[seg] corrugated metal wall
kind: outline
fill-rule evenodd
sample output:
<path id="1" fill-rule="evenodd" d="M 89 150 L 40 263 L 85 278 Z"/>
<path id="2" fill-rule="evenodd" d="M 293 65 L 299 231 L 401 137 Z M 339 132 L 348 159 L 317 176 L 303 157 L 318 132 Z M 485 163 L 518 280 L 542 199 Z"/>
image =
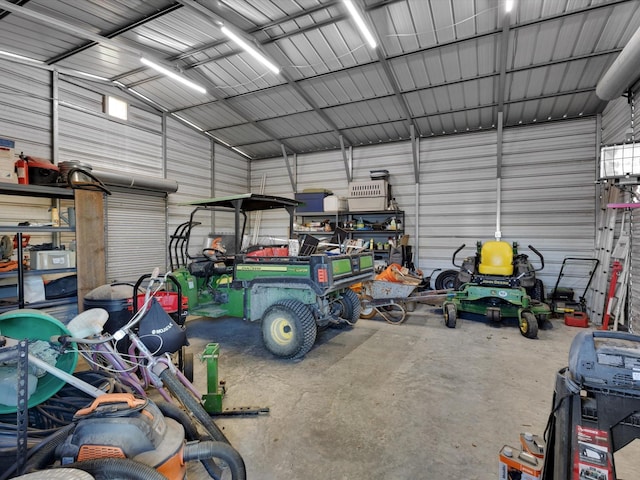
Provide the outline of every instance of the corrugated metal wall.
<path id="1" fill-rule="evenodd" d="M 90 164 L 95 169 L 125 175 L 141 175 L 164 178 L 162 142 L 162 117 L 156 113 L 143 110 L 129 104 L 129 120 L 125 122 L 114 121 L 102 113 L 102 94 L 63 80 L 60 84 L 59 127 L 59 161 L 75 160 Z M 113 194 L 106 199 L 106 256 L 108 281 L 132 281 L 158 267 L 162 270 L 166 269 L 166 199 L 162 196 L 152 196 L 147 193 L 114 189 Z"/>
<path id="2" fill-rule="evenodd" d="M 502 174 L 501 229 L 504 241 L 518 241 L 522 252 L 530 255 L 536 265 L 538 258 L 525 246 L 532 244 L 545 256 L 546 266 L 540 275 L 548 289 L 553 286 L 564 256 L 593 256 L 595 218 L 596 118 L 587 118 L 504 130 Z M 416 246 L 416 234 L 419 242 L 418 265 L 426 274 L 435 268 L 452 268 L 451 257 L 456 247 L 464 243 L 468 246 L 460 255 L 474 253 L 476 241 L 493 239 L 496 228 L 496 175 L 497 135 L 494 131 L 421 139 L 419 143 L 419 199 L 417 203 L 411 144 L 407 142 L 353 148 L 353 181 L 369 181 L 370 170 L 389 169 L 393 195 L 405 214 L 405 230 L 410 236 L 410 244 Z M 348 196 L 348 186 L 341 151 L 298 155 L 296 165 L 291 164 L 296 173 L 298 193 L 307 188 L 326 188 L 338 194 Z M 252 166 L 251 184 L 254 192 L 266 174 L 266 193 L 289 196 L 293 193 L 283 158 L 255 162 Z M 282 218 L 263 221 L 261 233 L 265 235 L 284 234 Z"/>
<path id="3" fill-rule="evenodd" d="M 51 97 L 51 73 L 43 70 L 0 59 L 0 75 L 3 79 L 0 88 L 0 138 L 7 138 L 16 141 L 16 153 L 23 151 L 26 155 L 50 159 L 51 155 L 52 108 Z"/>
<path id="4" fill-rule="evenodd" d="M 212 197 L 212 145 L 210 139 L 194 131 L 182 123 L 170 117 L 167 117 L 166 131 L 167 137 L 167 178 L 177 181 L 179 186 L 178 191 L 169 197 L 168 235 L 174 234 L 177 226 L 188 221 L 192 208 L 179 204 L 185 202 Z M 195 247 L 190 249 L 192 254 L 199 254 L 202 248 L 203 241 L 210 229 L 211 219 L 203 216 L 196 219 L 204 224 L 200 229 L 194 232 L 197 236 L 199 231 L 204 232 L 190 244 Z"/>
<path id="5" fill-rule="evenodd" d="M 622 97 L 608 103 L 602 114 L 602 137 L 601 141 L 603 145 L 611 145 L 625 142 L 631 130 L 631 105 L 626 98 Z"/>
<path id="6" fill-rule="evenodd" d="M 596 122 L 591 118 L 575 121 L 567 121 L 505 129 L 503 140 L 501 211 L 500 229 L 503 241 L 518 242 L 521 252 L 528 254 L 535 265 L 539 265 L 537 258 L 527 247 L 530 243 L 545 256 L 545 268 L 539 274 L 547 289 L 553 286 L 563 259 L 567 256 L 592 256 L 594 247 Z M 493 240 L 496 229 L 496 140 L 496 132 L 484 132 L 421 141 L 420 230 L 422 265 L 428 270 L 435 268 L 451 268 L 451 256 L 458 245 L 467 244 L 458 258 L 474 253 L 476 241 Z"/>

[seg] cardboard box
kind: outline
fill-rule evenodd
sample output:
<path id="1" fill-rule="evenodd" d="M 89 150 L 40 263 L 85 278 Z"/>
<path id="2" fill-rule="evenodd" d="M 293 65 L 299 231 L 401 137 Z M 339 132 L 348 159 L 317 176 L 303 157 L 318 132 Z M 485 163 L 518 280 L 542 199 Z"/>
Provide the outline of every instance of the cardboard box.
<path id="1" fill-rule="evenodd" d="M 3 169 L 1 164 L 0 167 L 0 182 L 18 184 L 18 178 L 16 174 L 13 169 L 9 170 Z"/>
<path id="2" fill-rule="evenodd" d="M 521 480 L 541 480 L 542 474 L 543 464 L 540 459 L 529 453 L 516 448 L 505 445 L 501 450 L 499 454 L 499 480 L 510 480 L 517 477 Z"/>

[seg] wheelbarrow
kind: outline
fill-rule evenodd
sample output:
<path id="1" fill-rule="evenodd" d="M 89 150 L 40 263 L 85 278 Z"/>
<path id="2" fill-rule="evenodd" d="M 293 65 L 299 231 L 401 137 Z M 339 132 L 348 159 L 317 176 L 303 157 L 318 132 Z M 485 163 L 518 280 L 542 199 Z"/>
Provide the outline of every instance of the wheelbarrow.
<path id="1" fill-rule="evenodd" d="M 369 319 L 378 314 L 391 324 L 401 324 L 406 318 L 407 311 L 412 311 L 417 303 L 427 303 L 434 304 L 441 303 L 446 297 L 446 290 L 434 290 L 412 295 L 419 285 L 379 280 L 364 283 L 360 292 L 361 310 L 360 318 Z"/>

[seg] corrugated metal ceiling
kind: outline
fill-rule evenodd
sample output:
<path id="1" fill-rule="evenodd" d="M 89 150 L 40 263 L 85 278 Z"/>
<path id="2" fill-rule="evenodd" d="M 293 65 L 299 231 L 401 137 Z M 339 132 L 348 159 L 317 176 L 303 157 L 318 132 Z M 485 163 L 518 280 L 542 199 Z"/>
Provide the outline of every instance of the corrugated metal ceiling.
<path id="1" fill-rule="evenodd" d="M 495 128 L 498 109 L 503 108 L 505 126 L 592 115 L 603 111 L 605 104 L 594 95 L 597 82 L 640 25 L 640 3 L 636 0 L 516 0 L 513 13 L 504 15 L 504 0 L 355 0 L 380 43 L 376 50 L 369 48 L 339 0 L 0 0 L 0 51 L 33 59 L 66 75 L 77 71 L 104 77 L 130 96 L 132 90 L 150 100 L 153 105 L 192 123 L 221 142 L 254 159 L 312 151 L 340 148 L 340 136 L 345 146 L 404 140 L 415 136 L 429 136 Z M 219 29 L 223 25 L 240 33 L 282 69 L 275 75 L 226 37 Z M 158 61 L 207 88 L 207 94 L 199 94 L 139 63 L 142 56 Z"/>

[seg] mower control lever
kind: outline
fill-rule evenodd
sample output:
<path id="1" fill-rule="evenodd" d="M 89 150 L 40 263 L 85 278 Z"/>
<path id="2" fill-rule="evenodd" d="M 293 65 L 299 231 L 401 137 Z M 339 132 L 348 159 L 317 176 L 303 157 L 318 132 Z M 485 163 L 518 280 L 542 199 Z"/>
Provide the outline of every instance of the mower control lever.
<path id="1" fill-rule="evenodd" d="M 466 244 L 463 243 L 453 254 L 452 259 L 452 264 L 457 267 L 459 268 L 463 267 L 461 265 L 457 265 L 455 261 L 457 255 L 461 250 L 465 248 Z M 472 272 L 467 272 L 470 273 Z"/>
<path id="2" fill-rule="evenodd" d="M 539 258 L 541 262 L 541 267 L 538 269 L 534 269 L 534 271 L 539 271 L 543 269 L 544 267 L 544 259 L 542 255 L 536 248 L 531 245 L 528 245 L 528 248 L 536 254 Z"/>

